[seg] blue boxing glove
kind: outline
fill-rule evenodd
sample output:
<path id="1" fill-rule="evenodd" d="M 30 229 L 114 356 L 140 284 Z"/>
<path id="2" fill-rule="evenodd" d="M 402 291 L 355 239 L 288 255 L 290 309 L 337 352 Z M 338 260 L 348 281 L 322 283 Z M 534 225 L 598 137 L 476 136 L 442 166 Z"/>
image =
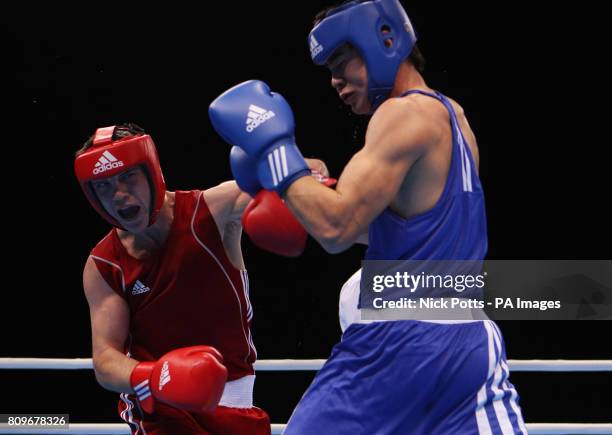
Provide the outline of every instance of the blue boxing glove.
<path id="1" fill-rule="evenodd" d="M 232 174 L 234 178 L 241 190 L 247 193 L 252 197 L 255 197 L 257 193 L 263 189 L 258 179 L 256 171 L 256 161 L 240 148 L 236 146 L 233 146 L 230 152 L 230 165 Z"/>
<path id="2" fill-rule="evenodd" d="M 308 167 L 295 143 L 294 132 L 294 119 L 292 111 L 288 103 L 281 95 L 271 92 L 267 84 L 256 80 L 252 80 L 240 84 L 228 90 L 214 100 L 209 107 L 209 116 L 216 131 L 224 140 L 241 148 L 256 161 L 257 176 L 262 186 L 268 190 L 274 190 L 282 195 L 290 185 L 297 179 L 310 174 Z"/>

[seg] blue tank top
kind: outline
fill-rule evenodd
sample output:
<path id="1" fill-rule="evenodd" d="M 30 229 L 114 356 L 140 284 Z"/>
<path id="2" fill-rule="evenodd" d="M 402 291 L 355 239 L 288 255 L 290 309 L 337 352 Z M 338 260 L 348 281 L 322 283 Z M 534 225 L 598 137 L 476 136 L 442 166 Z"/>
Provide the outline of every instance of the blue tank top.
<path id="1" fill-rule="evenodd" d="M 483 260 L 487 252 L 487 232 L 484 196 L 482 188 L 470 149 L 461 132 L 454 109 L 446 97 L 437 92 L 431 93 L 418 90 L 404 92 L 399 98 L 416 92 L 436 99 L 446 107 L 450 115 L 452 134 L 452 155 L 447 179 L 442 194 L 432 209 L 407 219 L 400 216 L 387 207 L 369 226 L 369 246 L 364 259 L 369 260 Z"/>

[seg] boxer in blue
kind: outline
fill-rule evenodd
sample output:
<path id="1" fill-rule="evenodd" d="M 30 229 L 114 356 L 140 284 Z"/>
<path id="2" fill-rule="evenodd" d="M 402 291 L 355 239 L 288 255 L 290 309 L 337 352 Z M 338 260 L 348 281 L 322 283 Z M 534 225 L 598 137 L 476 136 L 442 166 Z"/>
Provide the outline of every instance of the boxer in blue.
<path id="1" fill-rule="evenodd" d="M 311 235 L 331 254 L 367 239 L 366 260 L 483 260 L 488 249 L 484 197 L 478 174 L 478 151 L 476 139 L 459 104 L 427 86 L 420 71 L 422 57 L 415 47 L 416 37 L 407 15 L 398 0 L 349 1 L 320 14 L 308 40 L 313 62 L 329 67 L 332 86 L 355 114 L 371 115 L 363 148 L 356 153 L 343 170 L 334 191 L 312 180 L 294 139 L 294 117 L 287 102 L 261 81 L 247 81 L 225 92 L 210 105 L 209 114 L 214 127 L 225 140 L 244 150 L 244 174 L 236 179 L 244 190 L 252 189 L 254 184 L 279 193 Z M 493 321 L 468 319 L 448 322 L 415 320 L 364 321 L 359 314 L 357 298 L 360 276 L 357 272 L 344 286 L 340 301 L 344 336 L 302 398 L 289 421 L 284 434 L 527 434 L 515 390 L 508 380 L 509 372 L 501 333 Z"/>

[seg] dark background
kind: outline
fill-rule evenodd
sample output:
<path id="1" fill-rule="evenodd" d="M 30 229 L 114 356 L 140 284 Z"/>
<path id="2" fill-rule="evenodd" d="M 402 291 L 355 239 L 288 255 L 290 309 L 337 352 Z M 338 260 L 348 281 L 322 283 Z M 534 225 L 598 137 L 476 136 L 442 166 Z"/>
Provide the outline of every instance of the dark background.
<path id="1" fill-rule="evenodd" d="M 99 10 L 30 9 L 5 14 L 3 68 L 13 76 L 5 93 L 4 140 L 6 245 L 2 271 L 7 283 L 1 301 L 2 356 L 43 357 L 90 357 L 89 311 L 81 287 L 81 270 L 90 249 L 110 228 L 85 201 L 72 172 L 73 153 L 97 127 L 128 121 L 139 123 L 155 138 L 169 189 L 206 188 L 229 178 L 228 148 L 214 132 L 207 117 L 207 105 L 225 89 L 249 78 L 263 79 L 292 104 L 297 122 L 297 141 L 305 155 L 323 158 L 335 175 L 362 144 L 367 121 L 354 116 L 344 107 L 330 87 L 327 71 L 311 64 L 306 42 L 312 16 L 326 3 L 312 1 L 296 3 L 202 3 L 197 9 L 177 6 L 141 9 L 106 5 Z M 606 150 L 610 145 L 608 66 L 610 31 L 603 12 L 585 4 L 537 11 L 528 3 L 513 2 L 480 7 L 420 1 L 405 3 L 428 63 L 425 75 L 429 85 L 457 100 L 463 107 L 480 144 L 481 176 L 486 195 L 491 259 L 610 259 L 609 231 L 610 173 Z M 260 358 L 325 358 L 341 336 L 336 313 L 340 285 L 358 268 L 363 249 L 357 247 L 339 255 L 329 256 L 311 239 L 302 258 L 286 259 L 255 249 L 245 237 L 244 248 L 255 312 L 253 333 Z M 73 422 L 116 422 L 116 395 L 97 386 L 92 371 L 32 371 L 0 370 L 0 412 L 69 412 Z M 599 422 L 612 421 L 611 374 L 513 373 L 511 379 L 519 391 L 527 422 Z M 506 322 L 500 322 L 510 359 L 553 358 L 612 359 L 610 322 Z M 259 373 L 255 395 L 257 404 L 269 411 L 273 422 L 285 422 L 315 373 Z"/>

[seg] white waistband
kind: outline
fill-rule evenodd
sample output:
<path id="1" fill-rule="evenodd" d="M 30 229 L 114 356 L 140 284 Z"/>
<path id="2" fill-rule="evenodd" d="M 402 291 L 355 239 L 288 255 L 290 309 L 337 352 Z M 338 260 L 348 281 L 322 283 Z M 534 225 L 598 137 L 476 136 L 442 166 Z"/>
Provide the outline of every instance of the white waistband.
<path id="1" fill-rule="evenodd" d="M 445 308 L 435 308 L 387 309 L 383 310 L 367 309 L 358 309 L 360 287 L 361 269 L 359 269 L 346 281 L 341 290 L 339 304 L 339 315 L 341 328 L 343 332 L 353 323 L 367 324 L 376 322 L 402 320 L 415 320 L 433 323 L 469 323 L 477 321 L 488 320 L 486 313 L 482 309 L 476 308 L 462 308 L 458 307 L 453 309 Z"/>
<path id="2" fill-rule="evenodd" d="M 220 406 L 223 406 L 235 408 L 253 408 L 253 390 L 255 379 L 255 375 L 247 375 L 242 378 L 226 382 L 223 394 L 219 403 Z"/>
<path id="3" fill-rule="evenodd" d="M 444 320 L 440 319 L 436 320 L 428 319 L 402 319 L 396 320 L 388 319 L 370 320 L 366 320 L 361 319 L 352 323 L 363 324 L 377 323 L 384 322 L 388 322 L 406 320 L 413 320 L 421 322 L 431 323 L 446 324 L 461 324 L 468 323 L 481 322 L 490 319 L 484 319 L 476 320 L 478 319 L 470 320 L 466 319 L 462 320 L 456 320 L 458 319 L 450 320 Z"/>

